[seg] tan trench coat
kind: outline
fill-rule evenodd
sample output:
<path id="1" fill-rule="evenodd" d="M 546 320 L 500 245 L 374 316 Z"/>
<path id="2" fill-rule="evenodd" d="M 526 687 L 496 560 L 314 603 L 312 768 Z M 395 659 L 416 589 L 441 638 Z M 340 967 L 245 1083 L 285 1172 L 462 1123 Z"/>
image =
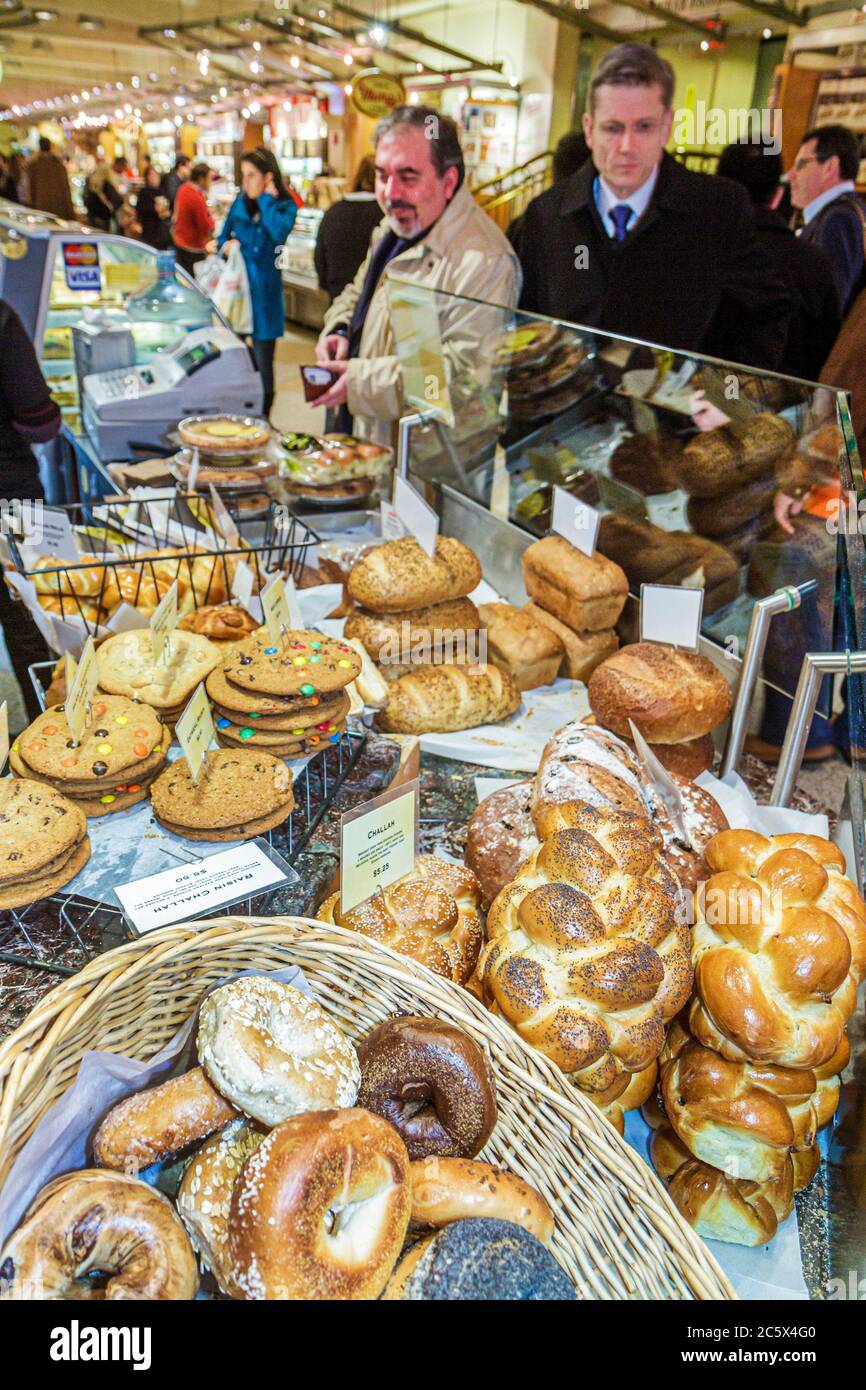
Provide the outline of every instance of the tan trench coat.
<path id="1" fill-rule="evenodd" d="M 390 277 L 511 309 L 516 305 L 521 283 L 520 265 L 507 239 L 462 184 L 425 239 L 401 253 L 388 264 L 371 299 L 364 325 L 359 354 L 349 364 L 347 372 L 347 404 L 358 426 L 360 420 L 386 422 L 396 420 L 403 411 L 400 365 L 388 305 L 387 282 Z M 431 296 L 438 312 L 440 335 L 450 367 L 478 366 L 478 355 L 484 339 L 505 326 L 509 316 L 501 310 L 480 309 L 473 312 L 470 306 Z M 370 251 L 353 280 L 332 303 L 325 317 L 325 333 L 349 322 L 363 286 L 370 255 L 389 225 L 385 218 L 372 234 Z M 370 424 L 360 432 L 375 432 Z"/>

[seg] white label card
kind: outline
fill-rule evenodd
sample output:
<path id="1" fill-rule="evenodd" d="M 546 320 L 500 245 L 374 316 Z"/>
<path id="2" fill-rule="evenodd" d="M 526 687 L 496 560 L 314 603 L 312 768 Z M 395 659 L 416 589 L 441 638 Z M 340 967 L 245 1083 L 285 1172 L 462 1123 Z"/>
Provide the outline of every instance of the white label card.
<path id="1" fill-rule="evenodd" d="M 41 554 L 51 555 L 74 564 L 82 563 L 83 559 L 76 544 L 75 535 L 69 515 L 64 510 L 43 506 L 38 509 L 27 509 L 22 511 L 27 543 L 38 548 Z"/>
<path id="2" fill-rule="evenodd" d="M 252 569 L 244 560 L 238 559 L 234 569 L 231 586 L 233 595 L 243 607 L 249 603 L 252 596 L 254 585 L 254 577 Z"/>
<path id="3" fill-rule="evenodd" d="M 434 555 L 436 542 L 439 531 L 439 518 L 437 514 L 406 480 L 397 475 L 394 480 L 393 507 L 408 532 L 429 555 Z"/>
<path id="4" fill-rule="evenodd" d="M 213 484 L 209 487 L 215 526 L 226 542 L 229 548 L 238 548 L 240 544 L 240 538 L 238 529 L 234 521 L 231 517 Z"/>
<path id="5" fill-rule="evenodd" d="M 583 553 L 591 557 L 595 553 L 601 517 L 601 513 L 595 508 L 558 486 L 554 486 L 551 525 L 552 531 L 563 537 Z"/>
<path id="6" fill-rule="evenodd" d="M 350 910 L 414 869 L 416 851 L 419 783 L 417 779 L 412 783 L 385 793 L 342 817 L 341 822 L 340 901 L 342 913 Z"/>
<path id="7" fill-rule="evenodd" d="M 304 624 L 301 612 L 299 597 L 293 576 L 289 574 L 285 580 L 285 593 L 289 616 L 289 627 L 293 630 L 304 630 Z"/>
<path id="8" fill-rule="evenodd" d="M 640 617 L 640 640 L 663 643 L 691 651 L 698 651 L 703 607 L 704 592 L 702 588 L 685 588 L 678 586 L 643 584 L 641 588 Z"/>
<path id="9" fill-rule="evenodd" d="M 197 485 L 200 467 L 200 453 L 198 448 L 194 447 L 192 451 L 192 458 L 187 479 L 187 487 L 189 492 L 195 492 Z"/>
<path id="10" fill-rule="evenodd" d="M 489 509 L 492 514 L 504 520 L 508 520 L 510 503 L 510 480 L 507 465 L 507 458 L 505 449 L 501 444 L 497 444 L 495 450 Z"/>
<path id="11" fill-rule="evenodd" d="M 402 538 L 406 533 L 406 529 L 392 505 L 383 499 L 380 504 L 381 518 L 381 537 L 386 541 Z"/>
<path id="12" fill-rule="evenodd" d="M 200 861 L 180 865 L 115 888 L 115 893 L 129 921 L 137 932 L 142 933 L 192 917 L 205 916 L 222 905 L 262 891 L 285 881 L 289 876 L 253 841 L 215 853 Z"/>

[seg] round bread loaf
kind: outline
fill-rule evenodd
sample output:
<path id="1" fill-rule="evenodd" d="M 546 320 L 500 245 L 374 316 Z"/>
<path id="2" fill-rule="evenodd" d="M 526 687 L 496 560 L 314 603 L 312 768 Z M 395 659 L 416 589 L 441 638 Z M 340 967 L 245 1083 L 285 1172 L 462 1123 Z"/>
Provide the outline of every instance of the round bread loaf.
<path id="1" fill-rule="evenodd" d="M 493 1218 L 473 1218 L 454 1222 L 426 1241 L 420 1242 L 405 1255 L 383 1297 L 387 1301 L 571 1301 L 577 1299 L 573 1285 L 544 1245 L 533 1235 L 514 1223 Z"/>
<path id="2" fill-rule="evenodd" d="M 476 809 L 468 823 L 464 856 L 466 865 L 477 877 L 481 885 L 483 906 L 488 907 L 501 889 L 515 877 L 520 865 L 539 845 L 532 817 L 532 807 L 534 782 L 530 780 L 506 787 L 487 796 Z"/>
<path id="3" fill-rule="evenodd" d="M 630 733 L 630 718 L 649 743 L 673 743 L 700 738 L 709 733 L 727 718 L 732 706 L 731 689 L 721 672 L 702 654 L 688 652 L 656 643 L 641 642 L 625 646 L 596 668 L 589 680 L 588 693 L 591 708 L 602 726 L 627 738 Z"/>

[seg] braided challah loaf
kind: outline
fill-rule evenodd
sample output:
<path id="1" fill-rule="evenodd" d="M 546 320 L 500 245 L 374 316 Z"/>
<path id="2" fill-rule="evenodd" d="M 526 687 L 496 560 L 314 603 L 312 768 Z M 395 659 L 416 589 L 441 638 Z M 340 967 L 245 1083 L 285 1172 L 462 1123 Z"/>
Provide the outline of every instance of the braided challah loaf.
<path id="1" fill-rule="evenodd" d="M 501 891 L 488 912 L 488 941 L 481 971 L 486 1002 L 506 1017 L 525 1040 L 558 1064 L 578 1086 L 611 1102 L 628 1087 L 630 1075 L 644 1070 L 659 1056 L 666 1024 L 688 999 L 692 984 L 688 926 L 677 910 L 678 884 L 661 860 L 662 839 L 647 820 L 625 812 L 576 807 L 571 828 L 556 832 L 523 864 L 515 881 Z"/>
<path id="2" fill-rule="evenodd" d="M 817 1131 L 830 1121 L 838 1103 L 840 1087 L 839 1074 L 850 1057 L 847 1039 L 825 1068 L 801 1071 L 759 1064 L 727 1061 L 691 1038 L 678 1021 L 670 1028 L 661 1059 L 661 1091 L 666 1115 L 690 1155 L 734 1176 L 758 1182 L 778 1180 L 789 1163 L 789 1154 L 813 1149 Z"/>
<path id="3" fill-rule="evenodd" d="M 342 913 L 339 893 L 332 894 L 319 909 L 317 919 L 359 932 L 421 962 L 436 973 L 459 984 L 466 984 L 476 965 L 484 936 L 479 913 L 481 890 L 477 879 L 469 869 L 431 855 L 419 855 L 411 872 L 348 912 Z"/>
<path id="4" fill-rule="evenodd" d="M 697 1040 L 729 1060 L 769 1062 L 784 1067 L 811 1069 L 828 1063 L 843 1043 L 845 1025 L 855 1006 L 857 987 L 866 970 L 866 906 L 846 876 L 843 855 L 831 842 L 809 835 L 782 835 L 770 839 L 748 830 L 727 830 L 711 839 L 704 859 L 712 875 L 696 894 L 692 957 L 695 969 L 695 996 L 689 1012 L 689 1028 Z"/>

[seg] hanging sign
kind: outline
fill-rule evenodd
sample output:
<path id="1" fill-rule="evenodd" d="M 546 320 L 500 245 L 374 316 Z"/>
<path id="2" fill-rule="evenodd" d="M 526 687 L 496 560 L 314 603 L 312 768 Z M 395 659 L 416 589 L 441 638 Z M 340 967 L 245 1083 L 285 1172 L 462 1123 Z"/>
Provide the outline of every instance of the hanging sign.
<path id="1" fill-rule="evenodd" d="M 391 74 L 380 71 L 374 68 L 359 72 L 352 80 L 350 98 L 356 110 L 369 117 L 379 119 L 387 115 L 396 107 L 406 103 L 406 90 L 401 79 Z"/>

